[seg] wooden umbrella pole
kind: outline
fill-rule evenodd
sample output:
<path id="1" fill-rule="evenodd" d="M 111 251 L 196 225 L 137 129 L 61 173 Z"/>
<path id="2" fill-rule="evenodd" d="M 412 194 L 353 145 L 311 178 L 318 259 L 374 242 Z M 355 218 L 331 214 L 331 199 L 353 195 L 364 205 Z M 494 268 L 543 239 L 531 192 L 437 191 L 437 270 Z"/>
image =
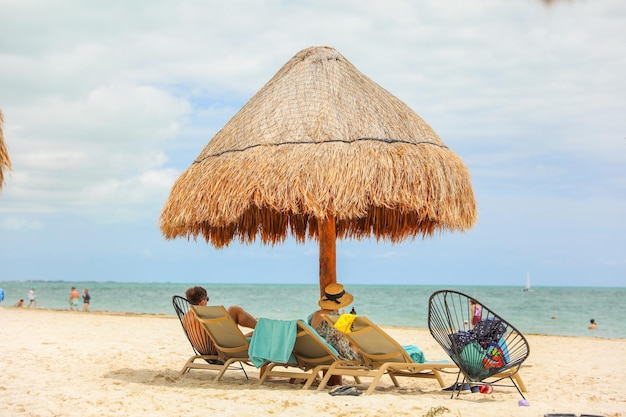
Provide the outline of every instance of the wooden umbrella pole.
<path id="1" fill-rule="evenodd" d="M 318 222 L 319 250 L 319 268 L 320 290 L 320 295 L 322 296 L 327 285 L 337 282 L 336 275 L 336 227 L 334 215 L 328 214 L 326 219 Z"/>

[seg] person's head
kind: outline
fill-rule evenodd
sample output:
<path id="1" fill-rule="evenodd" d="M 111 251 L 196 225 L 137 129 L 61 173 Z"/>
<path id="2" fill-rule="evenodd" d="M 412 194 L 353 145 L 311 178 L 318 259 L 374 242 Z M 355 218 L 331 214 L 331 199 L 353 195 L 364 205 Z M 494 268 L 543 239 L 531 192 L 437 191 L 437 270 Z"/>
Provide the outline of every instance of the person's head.
<path id="1" fill-rule="evenodd" d="M 590 319 L 590 324 L 595 324 L 595 319 Z"/>
<path id="2" fill-rule="evenodd" d="M 75 289 L 75 287 L 71 287 L 71 290 L 74 291 Z"/>
<path id="3" fill-rule="evenodd" d="M 84 289 L 84 293 L 88 293 L 88 289 Z"/>
<path id="4" fill-rule="evenodd" d="M 318 304 L 322 309 L 329 310 L 337 310 L 346 307 L 353 303 L 354 297 L 350 294 L 345 291 L 343 285 L 337 283 L 332 283 L 325 287 L 324 294 L 319 301 Z"/>
<path id="5" fill-rule="evenodd" d="M 206 305 L 209 299 L 207 292 L 204 288 L 199 286 L 195 286 L 188 289 L 185 294 L 187 299 L 191 304 L 196 305 Z"/>

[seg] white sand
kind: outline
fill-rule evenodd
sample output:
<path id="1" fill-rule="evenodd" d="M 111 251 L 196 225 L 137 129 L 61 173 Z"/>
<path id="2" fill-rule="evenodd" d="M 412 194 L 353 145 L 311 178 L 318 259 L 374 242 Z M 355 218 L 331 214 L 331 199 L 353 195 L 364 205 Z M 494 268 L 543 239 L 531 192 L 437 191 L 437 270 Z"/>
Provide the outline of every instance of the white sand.
<path id="1" fill-rule="evenodd" d="M 373 395 L 356 397 L 328 395 L 328 391 L 303 390 L 284 381 L 273 381 L 257 387 L 258 370 L 249 368 L 249 381 L 239 372 L 227 372 L 222 381 L 213 383 L 214 371 L 192 371 L 180 378 L 179 371 L 192 352 L 177 319 L 172 316 L 132 315 L 6 308 L 0 308 L 0 347 L 2 370 L 0 377 L 0 416 L 244 416 L 285 415 L 310 417 L 325 416 L 424 416 L 435 407 L 445 407 L 449 410 L 435 415 L 450 416 L 542 416 L 547 413 L 584 413 L 611 416 L 626 416 L 626 340 L 530 335 L 531 355 L 527 363 L 533 366 L 523 370 L 522 375 L 529 392 L 525 394 L 530 406 L 518 407 L 519 395 L 515 389 L 496 387 L 494 394 L 467 394 L 451 400 L 433 380 L 400 378 L 401 389 L 395 388 L 387 377 Z M 384 328 L 402 344 L 417 344 L 429 359 L 446 359 L 443 351 L 425 329 Z"/>

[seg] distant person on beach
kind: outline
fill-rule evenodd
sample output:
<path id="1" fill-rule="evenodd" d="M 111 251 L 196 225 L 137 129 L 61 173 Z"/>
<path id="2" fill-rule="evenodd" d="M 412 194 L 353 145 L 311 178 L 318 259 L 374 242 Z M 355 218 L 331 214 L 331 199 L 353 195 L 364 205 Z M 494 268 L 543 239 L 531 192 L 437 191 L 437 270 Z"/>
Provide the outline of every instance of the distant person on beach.
<path id="1" fill-rule="evenodd" d="M 598 327 L 597 322 L 596 324 L 595 319 L 590 319 L 590 324 L 588 325 L 588 329 L 597 329 Z"/>
<path id="2" fill-rule="evenodd" d="M 88 311 L 90 302 L 90 298 L 91 298 L 89 294 L 88 289 L 84 289 L 82 297 L 83 299 L 83 311 L 86 312 Z"/>
<path id="3" fill-rule="evenodd" d="M 354 298 L 351 294 L 345 291 L 343 285 L 336 283 L 332 283 L 325 287 L 324 294 L 318 302 L 320 309 L 314 312 L 309 321 L 312 328 L 332 346 L 333 346 L 338 353 L 339 358 L 345 360 L 361 360 L 361 356 L 356 348 L 354 348 L 341 332 L 327 322 L 323 317 L 325 315 L 335 315 L 339 314 L 339 310 L 348 306 L 353 302 Z M 328 382 L 331 385 L 342 385 L 342 380 L 341 375 L 333 375 Z"/>
<path id="4" fill-rule="evenodd" d="M 187 312 L 183 318 L 183 325 L 188 329 L 193 329 L 193 331 L 188 331 L 193 345 L 197 348 L 204 346 L 208 346 L 212 353 L 204 353 L 207 354 L 215 354 L 217 353 L 208 335 L 196 317 L 191 312 Z M 256 327 L 257 321 L 254 317 L 242 308 L 238 306 L 232 306 L 227 309 L 229 314 L 237 324 L 243 327 L 254 329 Z M 207 292 L 203 287 L 196 286 L 188 289 L 185 294 L 189 304 L 201 306 L 206 306 L 209 300 Z"/>
<path id="5" fill-rule="evenodd" d="M 27 298 L 29 299 L 29 303 L 28 308 L 30 308 L 34 303 L 34 308 L 37 308 L 37 301 L 35 291 L 36 287 L 32 287 L 30 291 L 28 293 Z"/>
<path id="6" fill-rule="evenodd" d="M 13 305 L 15 306 L 13 307 L 18 307 L 20 308 L 24 306 L 24 301 L 25 300 L 21 299 Z"/>
<path id="7" fill-rule="evenodd" d="M 77 291 L 75 287 L 71 287 L 71 291 L 70 293 L 69 300 L 70 310 L 73 310 L 78 311 L 79 300 L 80 296 L 79 292 Z"/>
<path id="8" fill-rule="evenodd" d="M 472 299 L 470 299 L 471 315 L 471 321 L 472 327 L 476 326 L 477 323 L 481 321 L 482 317 L 482 306 Z"/>

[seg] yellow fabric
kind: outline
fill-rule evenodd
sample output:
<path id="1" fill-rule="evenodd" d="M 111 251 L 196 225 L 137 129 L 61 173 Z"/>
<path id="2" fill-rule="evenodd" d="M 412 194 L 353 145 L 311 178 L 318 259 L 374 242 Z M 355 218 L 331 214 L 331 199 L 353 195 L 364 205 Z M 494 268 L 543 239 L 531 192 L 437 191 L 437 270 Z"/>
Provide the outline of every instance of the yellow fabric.
<path id="1" fill-rule="evenodd" d="M 344 333 L 349 333 L 352 331 L 351 328 L 352 325 L 357 316 L 353 314 L 342 314 L 335 323 L 334 326 L 336 329 Z"/>

